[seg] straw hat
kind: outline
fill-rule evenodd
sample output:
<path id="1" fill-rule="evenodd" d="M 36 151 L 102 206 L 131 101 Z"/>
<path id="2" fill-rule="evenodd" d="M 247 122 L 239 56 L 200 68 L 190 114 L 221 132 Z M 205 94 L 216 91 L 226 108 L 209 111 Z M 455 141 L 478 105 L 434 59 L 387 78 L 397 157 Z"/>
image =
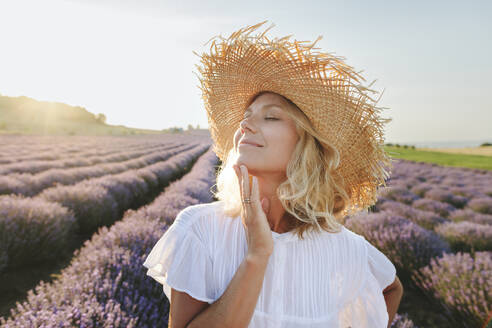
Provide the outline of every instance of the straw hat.
<path id="1" fill-rule="evenodd" d="M 383 149 L 383 124 L 392 119 L 381 119 L 378 114 L 383 107 L 375 107 L 378 101 L 371 98 L 367 92 L 378 93 L 368 88 L 361 85 L 360 80 L 366 81 L 361 75 L 343 62 L 344 57 L 337 57 L 331 54 L 313 51 L 313 46 L 322 36 L 309 45 L 304 45 L 305 41 L 289 41 L 290 36 L 271 39 L 264 35 L 273 25 L 260 34 L 249 36 L 255 30 L 268 21 L 264 21 L 255 25 L 245 27 L 233 33 L 226 39 L 219 35 L 212 38 L 205 45 L 211 41 L 210 54 L 198 55 L 194 50 L 193 53 L 201 58 L 202 66 L 196 65 L 200 73 L 199 80 L 212 138 L 214 142 L 213 150 L 223 162 L 233 145 L 233 136 L 241 121 L 247 102 L 260 91 L 271 91 L 285 96 L 297 105 L 309 119 L 315 130 L 329 139 L 340 153 L 340 164 L 337 169 L 343 177 L 351 196 L 351 203 L 344 211 L 343 215 L 355 213 L 374 204 L 377 199 L 377 186 L 385 185 L 385 179 L 391 176 L 382 165 L 392 166 L 391 160 Z"/>

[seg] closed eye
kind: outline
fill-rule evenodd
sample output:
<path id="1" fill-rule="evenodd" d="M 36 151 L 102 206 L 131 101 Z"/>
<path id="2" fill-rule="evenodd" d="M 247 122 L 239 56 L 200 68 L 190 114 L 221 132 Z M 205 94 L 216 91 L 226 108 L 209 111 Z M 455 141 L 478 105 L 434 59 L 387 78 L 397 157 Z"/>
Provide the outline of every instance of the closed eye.
<path id="1" fill-rule="evenodd" d="M 269 119 L 274 120 L 279 120 L 277 118 L 269 117 L 264 118 L 267 120 Z"/>

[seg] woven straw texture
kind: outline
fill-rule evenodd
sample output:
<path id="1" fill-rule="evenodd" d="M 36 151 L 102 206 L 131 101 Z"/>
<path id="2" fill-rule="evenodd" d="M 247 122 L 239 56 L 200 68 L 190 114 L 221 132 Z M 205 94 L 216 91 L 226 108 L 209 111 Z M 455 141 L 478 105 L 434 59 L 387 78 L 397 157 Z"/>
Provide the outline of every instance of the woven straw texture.
<path id="1" fill-rule="evenodd" d="M 321 36 L 309 45 L 307 41 L 289 41 L 291 35 L 270 40 L 265 34 L 273 25 L 261 33 L 250 35 L 267 21 L 245 27 L 233 33 L 227 38 L 216 36 L 209 40 L 205 45 L 211 41 L 210 52 L 200 55 L 193 51 L 201 59 L 201 66 L 196 65 L 199 72 L 200 87 L 206 111 L 211 135 L 214 142 L 213 150 L 223 162 L 233 145 L 233 137 L 242 119 L 247 102 L 260 91 L 270 91 L 283 95 L 295 103 L 306 115 L 315 129 L 330 140 L 332 145 L 340 152 L 340 164 L 337 169 L 343 177 L 347 188 L 351 193 L 351 204 L 344 210 L 344 216 L 366 209 L 377 201 L 377 188 L 381 185 L 386 186 L 385 181 L 390 175 L 391 159 L 383 149 L 384 142 L 383 125 L 392 119 L 380 119 L 379 112 L 385 107 L 376 107 L 377 101 L 369 96 L 369 92 L 378 93 L 368 88 L 375 82 L 366 87 L 359 83 L 366 80 L 344 62 L 342 57 L 316 51 L 314 46 Z"/>

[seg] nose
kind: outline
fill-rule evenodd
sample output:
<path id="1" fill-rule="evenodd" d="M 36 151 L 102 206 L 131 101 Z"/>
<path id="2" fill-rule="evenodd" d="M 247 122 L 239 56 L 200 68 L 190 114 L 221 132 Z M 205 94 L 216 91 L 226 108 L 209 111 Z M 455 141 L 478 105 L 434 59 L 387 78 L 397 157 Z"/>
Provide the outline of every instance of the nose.
<path id="1" fill-rule="evenodd" d="M 249 119 L 243 119 L 240 123 L 240 130 L 242 134 L 244 134 L 246 129 L 247 129 L 252 132 L 255 133 L 256 131 L 249 122 Z"/>

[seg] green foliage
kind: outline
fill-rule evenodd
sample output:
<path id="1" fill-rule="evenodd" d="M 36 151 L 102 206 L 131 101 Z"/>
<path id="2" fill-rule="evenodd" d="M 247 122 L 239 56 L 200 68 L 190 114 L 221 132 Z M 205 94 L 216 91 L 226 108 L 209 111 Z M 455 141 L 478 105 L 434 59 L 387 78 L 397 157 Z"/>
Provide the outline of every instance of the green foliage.
<path id="1" fill-rule="evenodd" d="M 406 145 L 400 146 L 399 144 L 387 143 L 386 142 L 385 146 L 390 147 L 395 147 L 400 148 L 400 147 L 404 148 L 415 149 L 415 146 L 413 145 Z"/>
<path id="2" fill-rule="evenodd" d="M 385 146 L 385 151 L 387 151 L 390 157 L 397 159 L 401 159 L 429 163 L 433 163 L 444 166 L 459 167 L 464 167 L 489 170 L 492 170 L 492 160 L 491 156 L 479 155 L 455 154 L 439 152 L 417 150 L 413 149 L 396 146 Z"/>
<path id="3" fill-rule="evenodd" d="M 39 101 L 25 96 L 17 97 L 11 97 L 0 95 L 0 117 L 2 117 L 0 124 L 0 131 L 12 134 L 61 135 L 123 135 L 146 134 L 160 134 L 160 131 L 148 129 L 134 129 L 121 125 L 115 126 L 106 124 L 107 117 L 102 113 L 96 115 L 79 106 L 72 106 L 59 102 Z"/>
<path id="4" fill-rule="evenodd" d="M 184 131 L 183 128 L 179 127 L 171 127 L 167 129 L 162 129 L 163 132 L 176 133 L 180 133 Z"/>
<path id="5" fill-rule="evenodd" d="M 100 113 L 96 115 L 96 120 L 101 123 L 104 124 L 106 123 L 106 119 L 107 119 L 105 115 L 102 113 Z"/>
<path id="6" fill-rule="evenodd" d="M 16 97 L 0 96 L 0 112 L 7 117 L 15 117 L 17 122 L 35 122 L 42 123 L 46 125 L 55 125 L 55 123 L 68 121 L 84 123 L 95 123 L 99 121 L 94 114 L 87 111 L 84 107 L 76 106 L 71 106 L 60 102 L 40 101 L 24 96 Z"/>

